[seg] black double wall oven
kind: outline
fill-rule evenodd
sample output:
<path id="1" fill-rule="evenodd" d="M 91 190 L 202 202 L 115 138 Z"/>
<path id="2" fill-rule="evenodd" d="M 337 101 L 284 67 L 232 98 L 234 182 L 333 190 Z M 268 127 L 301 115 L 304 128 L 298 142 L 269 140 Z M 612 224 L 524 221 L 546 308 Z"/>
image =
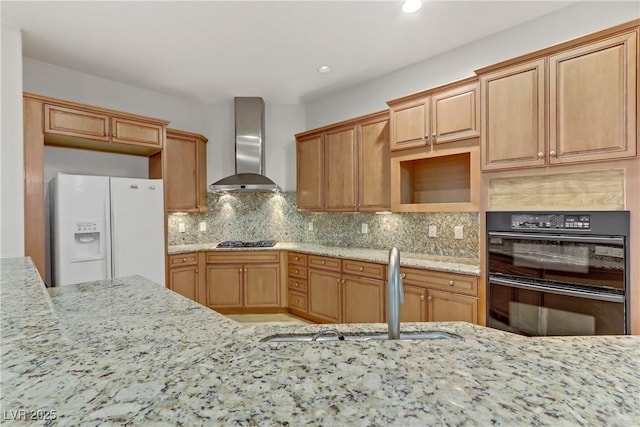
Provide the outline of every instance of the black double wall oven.
<path id="1" fill-rule="evenodd" d="M 487 326 L 529 336 L 566 335 L 616 335 L 629 333 L 629 229 L 630 219 L 628 211 L 595 211 L 591 212 L 487 212 Z"/>

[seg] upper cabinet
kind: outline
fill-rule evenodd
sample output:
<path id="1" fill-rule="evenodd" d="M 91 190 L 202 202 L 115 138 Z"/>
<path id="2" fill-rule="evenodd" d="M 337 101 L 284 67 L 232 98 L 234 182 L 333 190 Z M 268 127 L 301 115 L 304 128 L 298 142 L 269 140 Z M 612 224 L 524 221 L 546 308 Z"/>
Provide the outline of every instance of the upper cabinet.
<path id="1" fill-rule="evenodd" d="M 625 25 L 477 71 L 480 76 L 481 94 L 481 115 L 482 131 L 480 140 L 482 169 L 487 171 L 597 161 L 637 156 L 637 137 L 638 27 Z"/>
<path id="2" fill-rule="evenodd" d="M 427 146 L 432 147 L 436 144 L 479 137 L 479 92 L 477 76 L 396 99 L 387 102 L 390 108 L 391 139 L 390 146 L 392 151 Z"/>
<path id="3" fill-rule="evenodd" d="M 160 151 L 163 147 L 167 121 L 155 119 L 70 103 L 54 102 L 44 102 L 44 131 L 46 144 L 75 148 L 141 155 L 149 155 Z"/>
<path id="4" fill-rule="evenodd" d="M 296 135 L 297 145 L 297 205 L 299 211 L 380 211 L 389 209 L 389 124 L 388 111 L 377 113 Z"/>
<path id="5" fill-rule="evenodd" d="M 163 155 L 165 163 L 164 172 L 167 212 L 205 212 L 207 207 L 207 188 L 206 147 L 207 139 L 203 136 L 198 134 L 171 129 L 167 129 L 167 137 Z"/>

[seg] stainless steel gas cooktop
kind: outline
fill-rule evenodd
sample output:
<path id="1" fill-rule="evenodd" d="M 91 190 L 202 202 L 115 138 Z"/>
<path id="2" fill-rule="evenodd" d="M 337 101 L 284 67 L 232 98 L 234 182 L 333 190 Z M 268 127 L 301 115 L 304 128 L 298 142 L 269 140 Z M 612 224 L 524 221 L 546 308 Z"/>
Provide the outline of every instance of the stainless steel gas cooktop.
<path id="1" fill-rule="evenodd" d="M 226 241 L 222 242 L 217 245 L 218 248 L 239 248 L 248 247 L 246 248 L 253 247 L 271 247 L 275 246 L 276 242 L 275 240 L 261 240 L 259 241 Z"/>

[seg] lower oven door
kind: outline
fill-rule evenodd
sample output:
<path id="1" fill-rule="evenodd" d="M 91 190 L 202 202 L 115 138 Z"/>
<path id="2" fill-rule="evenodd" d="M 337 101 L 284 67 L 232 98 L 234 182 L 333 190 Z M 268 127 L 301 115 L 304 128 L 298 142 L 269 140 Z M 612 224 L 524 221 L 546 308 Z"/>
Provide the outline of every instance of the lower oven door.
<path id="1" fill-rule="evenodd" d="M 624 296 L 620 294 L 589 292 L 578 288 L 547 286 L 507 279 L 489 277 L 487 326 L 529 336 L 594 335 L 619 335 L 627 333 L 627 327 Z"/>

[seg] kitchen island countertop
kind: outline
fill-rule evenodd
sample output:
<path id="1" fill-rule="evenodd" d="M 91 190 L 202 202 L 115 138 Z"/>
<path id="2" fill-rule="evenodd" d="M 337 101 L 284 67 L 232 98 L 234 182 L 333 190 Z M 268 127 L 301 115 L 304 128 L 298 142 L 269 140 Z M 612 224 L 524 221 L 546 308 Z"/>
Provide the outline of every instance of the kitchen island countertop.
<path id="1" fill-rule="evenodd" d="M 386 264 L 388 263 L 388 250 L 382 249 L 352 248 L 305 243 L 283 242 L 278 242 L 275 246 L 266 248 L 262 247 L 255 248 L 217 248 L 217 243 L 206 243 L 169 246 L 168 251 L 169 255 L 203 251 L 240 251 L 263 250 L 281 250 L 302 252 L 311 254 Z M 479 260 L 467 258 L 449 257 L 418 253 L 401 252 L 401 265 L 411 267 L 478 276 L 480 273 Z"/>
<path id="2" fill-rule="evenodd" d="M 348 425 L 361 426 L 488 425 L 516 426 L 539 425 L 636 425 L 640 415 L 640 336 L 528 338 L 465 323 L 403 324 L 403 330 L 444 330 L 461 335 L 460 339 L 425 341 L 379 341 L 295 343 L 260 343 L 260 339 L 277 333 L 316 332 L 319 325 L 244 326 L 138 276 L 46 289 L 29 258 L 0 260 L 0 288 L 2 323 L 1 393 L 0 404 L 5 421 L 22 412 L 55 411 L 55 422 L 40 421 L 40 425 Z M 386 331 L 385 324 L 334 325 L 344 332 Z"/>

